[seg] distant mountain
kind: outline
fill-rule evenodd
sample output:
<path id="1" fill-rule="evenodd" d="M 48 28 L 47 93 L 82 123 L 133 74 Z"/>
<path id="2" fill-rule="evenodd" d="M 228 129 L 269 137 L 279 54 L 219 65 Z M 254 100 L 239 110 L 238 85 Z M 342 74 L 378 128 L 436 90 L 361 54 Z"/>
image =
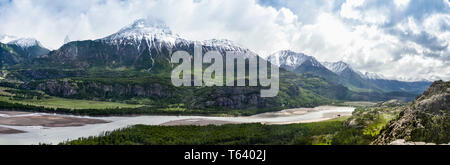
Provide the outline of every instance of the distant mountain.
<path id="1" fill-rule="evenodd" d="M 353 85 L 354 87 L 384 92 L 406 92 L 414 94 L 419 94 L 425 90 L 432 83 L 427 81 L 411 82 L 406 82 L 395 80 L 391 80 L 387 79 L 382 75 L 375 73 L 371 73 L 367 72 L 363 74 L 360 72 L 353 69 L 349 64 L 348 64 L 341 61 L 333 63 L 328 62 L 324 62 L 324 65 L 329 69 L 340 76 L 342 80 L 348 84 Z"/>
<path id="2" fill-rule="evenodd" d="M 171 53 L 178 50 L 186 50 L 192 54 L 194 47 L 194 43 L 196 42 L 202 45 L 204 50 L 216 50 L 224 54 L 227 51 L 239 51 L 243 53 L 248 52 L 255 55 L 257 54 L 228 40 L 217 40 L 217 39 L 202 41 L 193 41 L 182 38 L 178 35 L 173 33 L 163 22 L 157 20 L 145 19 L 141 19 L 121 29 L 117 32 L 104 38 L 95 40 L 77 41 L 70 42 L 64 45 L 58 50 L 50 52 L 47 59 L 41 61 L 46 61 L 52 65 L 59 65 L 67 67 L 78 67 L 87 68 L 95 66 L 105 66 L 114 68 L 121 67 L 132 67 L 138 69 L 144 69 L 158 72 L 162 70 L 168 70 L 171 65 L 169 63 Z"/>
<path id="3" fill-rule="evenodd" d="M 28 38 L 19 38 L 8 42 L 7 44 L 1 43 L 0 50 L 0 60 L 1 58 L 0 67 L 1 67 L 14 65 L 25 62 L 31 62 L 32 59 L 46 54 L 50 51 L 49 50 L 43 47 L 40 43 L 40 42 L 34 39 Z M 12 38 L 17 38 L 15 37 L 4 37 L 3 40 L 6 41 Z"/>
<path id="4" fill-rule="evenodd" d="M 377 90 L 381 90 L 374 87 L 369 84 L 355 71 L 347 64 L 343 62 L 332 63 L 324 62 L 326 63 L 321 63 L 311 56 L 306 55 L 302 53 L 299 53 L 287 50 L 274 53 L 267 58 L 270 62 L 278 64 L 282 68 L 286 69 L 286 70 L 298 73 L 312 73 L 320 76 L 332 82 L 343 85 L 351 89 L 358 89 L 362 89 L 370 91 Z M 361 90 L 354 90 L 359 91 Z"/>
<path id="5" fill-rule="evenodd" d="M 382 89 L 377 86 L 367 82 L 367 77 L 363 76 L 360 72 L 355 70 L 348 64 L 344 62 L 340 61 L 332 63 L 330 62 L 323 62 L 324 66 L 328 68 L 330 70 L 338 75 L 341 82 L 346 86 L 354 90 L 359 91 L 367 91 L 371 92 L 376 91 L 382 91 Z"/>
<path id="6" fill-rule="evenodd" d="M 46 54 L 49 53 L 49 50 L 42 45 L 38 40 L 31 38 L 18 38 L 20 39 L 13 40 L 7 43 L 10 46 L 20 54 L 28 58 L 35 58 Z"/>
<path id="7" fill-rule="evenodd" d="M 335 73 L 339 75 L 349 74 L 349 73 L 357 75 L 359 75 L 360 78 L 368 80 L 369 79 L 375 80 L 378 79 L 385 79 L 384 76 L 379 74 L 375 73 L 368 72 L 362 73 L 354 69 L 348 64 L 342 61 L 337 61 L 339 62 L 322 62 L 322 63 L 326 68 Z"/>
<path id="8" fill-rule="evenodd" d="M 353 71 L 353 69 L 348 64 L 341 61 L 333 63 L 329 62 L 324 62 L 322 63 L 326 68 L 335 73 L 339 75 L 346 71 L 350 71 L 349 70 Z"/>
<path id="9" fill-rule="evenodd" d="M 428 87 L 431 82 L 404 82 L 396 80 L 390 80 L 386 79 L 381 75 L 374 73 L 362 73 L 354 69 L 348 64 L 342 61 L 334 62 L 327 62 L 319 63 L 314 57 L 301 53 L 294 52 L 289 50 L 283 50 L 268 56 L 267 60 L 289 71 L 297 73 L 312 73 L 322 77 L 328 81 L 343 85 L 355 92 L 372 97 L 376 97 L 388 99 L 391 98 L 395 98 L 403 100 L 412 100 L 414 96 L 421 93 Z M 361 97 L 369 99 L 369 97 L 359 95 L 355 95 L 354 98 L 361 98 Z"/>
<path id="10" fill-rule="evenodd" d="M 318 62 L 312 56 L 308 56 L 302 53 L 298 53 L 288 50 L 282 50 L 284 51 L 280 51 L 273 54 L 268 57 L 267 60 L 268 61 L 281 67 L 289 71 L 293 71 L 295 70 L 306 61 L 308 61 L 306 60 Z"/>
<path id="11" fill-rule="evenodd" d="M 282 50 L 284 51 L 279 51 L 267 57 L 267 61 L 268 61 L 279 66 L 282 68 L 292 72 L 299 73 L 313 73 L 317 75 L 321 76 L 326 79 L 333 82 L 339 83 L 338 77 L 336 74 L 329 70 L 312 56 L 309 56 L 302 53 L 299 53 L 288 50 Z"/>
<path id="12" fill-rule="evenodd" d="M 387 80 L 383 75 L 375 73 L 369 72 L 365 72 L 364 74 L 362 73 L 360 74 L 362 78 L 370 80 L 384 79 Z M 360 73 L 359 71 L 358 73 Z"/>
<path id="13" fill-rule="evenodd" d="M 267 61 L 272 62 L 270 63 L 276 64 L 282 68 L 283 68 L 289 71 L 293 71 L 305 69 L 307 70 L 317 70 L 326 69 L 324 66 L 313 57 L 312 56 L 308 56 L 302 53 L 299 53 L 288 50 L 285 50 L 274 53 L 267 58 Z M 306 69 L 307 67 L 312 68 L 316 68 L 314 69 Z"/>
<path id="14" fill-rule="evenodd" d="M 3 68 L 4 66 L 13 65 L 17 64 L 23 61 L 24 60 L 13 48 L 6 44 L 0 43 L 0 68 Z"/>

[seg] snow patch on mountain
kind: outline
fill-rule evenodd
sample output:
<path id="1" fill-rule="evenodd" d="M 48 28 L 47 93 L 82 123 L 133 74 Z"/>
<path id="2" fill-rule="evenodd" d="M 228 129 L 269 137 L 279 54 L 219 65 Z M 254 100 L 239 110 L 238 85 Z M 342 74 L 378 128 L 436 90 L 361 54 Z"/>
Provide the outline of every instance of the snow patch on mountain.
<path id="1" fill-rule="evenodd" d="M 22 48 L 27 48 L 35 46 L 42 47 L 43 47 L 39 41 L 33 38 L 21 38 L 8 42 L 9 45 L 14 45 L 18 46 Z"/>
<path id="2" fill-rule="evenodd" d="M 168 44 L 174 46 L 177 40 L 182 40 L 179 35 L 173 34 L 169 27 L 167 26 L 161 21 L 154 19 L 140 19 L 127 26 L 118 31 L 118 32 L 100 40 L 109 42 L 117 44 L 125 44 L 138 45 L 145 41 L 150 43 L 148 44 L 156 44 L 163 43 Z"/>
<path id="3" fill-rule="evenodd" d="M 186 46 L 190 46 L 195 43 L 200 44 L 207 50 L 214 50 L 224 54 L 228 51 L 233 51 L 245 54 L 257 55 L 257 54 L 242 46 L 237 44 L 232 41 L 224 39 L 220 40 L 218 39 L 214 39 L 202 41 L 194 41 L 185 39 L 181 37 L 177 34 L 174 34 L 168 26 L 161 21 L 156 19 L 150 18 L 145 19 L 138 19 L 133 23 L 123 28 L 116 33 L 106 37 L 98 40 L 115 45 L 119 46 L 120 45 L 131 45 L 137 47 L 138 49 L 144 44 L 151 48 L 155 48 L 159 51 L 164 47 L 169 49 L 173 49 L 179 47 Z"/>
<path id="4" fill-rule="evenodd" d="M 212 39 L 210 40 L 206 40 L 201 42 L 202 45 L 208 47 L 213 47 L 211 48 L 218 47 L 219 47 L 224 50 L 229 51 L 246 51 L 249 49 L 244 48 L 241 46 L 237 44 L 232 41 L 225 39 L 220 40 L 216 39 Z"/>
<path id="5" fill-rule="evenodd" d="M 387 79 L 386 77 L 380 74 L 370 72 L 366 72 L 364 73 L 360 73 L 361 77 L 365 79 L 374 80 L 383 79 Z"/>
<path id="6" fill-rule="evenodd" d="M 245 57 L 246 58 L 253 56 L 259 56 L 258 54 L 230 40 L 224 39 L 213 39 L 209 40 L 206 40 L 199 42 L 203 47 L 205 50 L 203 51 L 208 51 L 212 50 L 214 51 L 218 51 L 224 55 L 226 55 L 227 52 L 233 52 L 238 54 L 236 55 L 240 55 Z M 190 42 L 194 42 L 196 41 L 192 41 Z"/>
<path id="7" fill-rule="evenodd" d="M 288 70 L 292 71 L 294 70 L 308 60 L 311 61 L 312 65 L 318 67 L 322 66 L 314 57 L 305 55 L 306 54 L 294 52 L 289 50 L 284 50 L 275 53 L 269 56 L 268 55 L 267 61 L 271 62 L 271 63 L 282 67 Z"/>
<path id="8" fill-rule="evenodd" d="M 383 79 L 387 79 L 386 77 L 380 74 L 369 72 L 365 72 L 363 73 L 359 71 L 354 70 L 350 65 L 342 61 L 337 61 L 339 62 L 323 62 L 322 64 L 328 69 L 332 71 L 337 74 L 340 74 L 347 70 L 357 73 L 361 78 L 368 80 L 374 80 Z"/>
<path id="9" fill-rule="evenodd" d="M 337 74 L 340 74 L 346 70 L 349 69 L 353 70 L 350 66 L 350 65 L 344 62 L 340 61 L 336 62 L 323 62 L 322 64 L 328 69 L 333 72 Z"/>

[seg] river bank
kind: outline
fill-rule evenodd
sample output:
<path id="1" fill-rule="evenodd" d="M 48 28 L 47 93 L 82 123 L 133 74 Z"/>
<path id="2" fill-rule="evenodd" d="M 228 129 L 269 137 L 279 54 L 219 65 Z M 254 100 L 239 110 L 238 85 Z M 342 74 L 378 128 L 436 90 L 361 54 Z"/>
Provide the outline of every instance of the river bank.
<path id="1" fill-rule="evenodd" d="M 354 108 L 350 107 L 321 106 L 314 108 L 304 108 L 292 109 L 275 112 L 266 113 L 245 117 L 221 117 L 199 116 L 146 116 L 112 117 L 84 117 L 65 115 L 39 113 L 7 112 L 0 113 L 0 126 L 9 130 L 18 130 L 23 132 L 14 134 L 0 134 L 0 144 L 32 144 L 47 143 L 56 144 L 71 139 L 76 139 L 82 137 L 96 136 L 103 132 L 110 131 L 139 124 L 148 125 L 207 125 L 211 124 L 215 125 L 232 124 L 252 123 L 275 124 L 282 124 L 299 123 L 321 121 L 340 117 L 350 115 Z"/>

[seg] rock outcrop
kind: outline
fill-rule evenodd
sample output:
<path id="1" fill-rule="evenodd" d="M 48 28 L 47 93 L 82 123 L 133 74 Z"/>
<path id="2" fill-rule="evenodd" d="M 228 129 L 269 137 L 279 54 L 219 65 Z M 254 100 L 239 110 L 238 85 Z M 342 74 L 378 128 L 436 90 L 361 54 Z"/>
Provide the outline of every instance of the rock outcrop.
<path id="1" fill-rule="evenodd" d="M 238 109 L 243 108 L 276 106 L 272 103 L 270 103 L 265 99 L 261 98 L 259 93 L 261 89 L 257 87 L 231 87 L 197 88 L 175 88 L 169 84 L 165 83 L 158 83 L 152 82 L 138 83 L 126 82 L 120 83 L 92 81 L 87 81 L 67 79 L 60 79 L 58 80 L 48 80 L 37 82 L 26 83 L 20 88 L 31 90 L 40 90 L 50 95 L 68 98 L 100 100 L 108 100 L 132 98 L 149 98 L 156 101 L 154 104 L 159 104 L 157 100 L 163 100 L 176 103 L 184 103 L 191 108 L 200 108 L 198 109 L 211 108 Z"/>
<path id="2" fill-rule="evenodd" d="M 436 81 L 422 95 L 418 96 L 411 106 L 401 113 L 398 119 L 390 122 L 381 132 L 380 136 L 372 144 L 389 144 L 398 139 L 405 139 L 406 141 L 434 143 L 439 144 L 446 144 L 450 142 L 450 82 Z"/>

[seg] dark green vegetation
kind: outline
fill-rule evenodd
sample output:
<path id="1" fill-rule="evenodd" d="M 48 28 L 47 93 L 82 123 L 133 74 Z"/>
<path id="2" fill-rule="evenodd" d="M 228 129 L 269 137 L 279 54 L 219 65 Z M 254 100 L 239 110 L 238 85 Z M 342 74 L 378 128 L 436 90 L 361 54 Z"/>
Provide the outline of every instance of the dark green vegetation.
<path id="1" fill-rule="evenodd" d="M 48 49 L 38 46 L 33 46 L 25 48 L 23 48 L 13 44 L 6 44 L 0 43 L 0 68 L 4 68 L 9 66 L 13 66 L 17 64 L 29 63 L 34 58 L 43 55 L 47 54 L 49 51 Z"/>
<path id="2" fill-rule="evenodd" d="M 328 83 L 321 78 L 311 74 L 295 75 L 286 74 L 281 76 L 290 76 L 289 81 L 281 81 L 279 96 L 274 98 L 259 98 L 260 87 L 173 87 L 169 78 L 159 75 L 149 75 L 145 72 L 121 71 L 107 71 L 89 70 L 87 76 L 56 79 L 24 80 L 23 83 L 15 81 L 4 81 L 0 86 L 8 90 L 0 94 L 0 100 L 7 103 L 50 108 L 59 109 L 51 112 L 91 115 L 149 114 L 200 114 L 223 115 L 250 115 L 263 112 L 279 110 L 290 107 L 311 107 L 319 105 L 332 103 L 335 98 L 347 95 L 344 87 Z M 130 77 L 119 78 L 130 72 Z M 10 108 L 1 104 L 0 108 Z M 8 75 L 15 74 L 12 70 Z M 93 105 L 92 100 L 96 100 Z M 58 111 L 64 109 L 69 110 Z"/>
<path id="3" fill-rule="evenodd" d="M 102 136 L 96 137 L 82 138 L 77 140 L 61 143 L 68 145 L 187 145 L 248 145 L 261 144 L 302 145 L 308 145 L 315 144 L 319 145 L 328 144 L 333 144 L 332 137 L 338 132 L 344 129 L 343 124 L 344 118 L 335 120 L 315 123 L 280 125 L 244 124 L 235 125 L 231 124 L 219 126 L 210 125 L 206 126 L 153 126 L 137 125 L 116 131 L 104 133 Z"/>
<path id="4" fill-rule="evenodd" d="M 275 111 L 280 109 L 261 108 L 257 109 L 230 109 L 206 110 L 202 110 L 188 109 L 182 108 L 178 105 L 170 105 L 162 107 L 152 107 L 146 106 L 135 108 L 98 108 L 72 109 L 66 108 L 38 106 L 31 105 L 20 103 L 12 103 L 8 101 L 0 101 L 0 108 L 4 111 L 15 111 L 34 112 L 51 113 L 66 114 L 70 114 L 84 116 L 112 116 L 135 115 L 199 115 L 228 116 L 248 116 L 261 113 Z"/>
<path id="5" fill-rule="evenodd" d="M 356 144 L 365 145 L 369 144 L 377 138 L 383 128 L 392 120 L 396 119 L 401 111 L 404 110 L 407 105 L 396 100 L 392 100 L 387 102 L 381 103 L 373 106 L 367 107 L 359 107 L 353 112 L 351 117 L 343 123 L 346 129 L 338 133 L 333 137 L 333 141 L 337 144 L 347 144 L 351 145 Z"/>
<path id="6" fill-rule="evenodd" d="M 389 144 L 398 139 L 403 139 L 412 142 L 423 142 L 439 144 L 448 144 L 450 141 L 450 82 L 436 81 L 421 95 L 416 97 L 413 103 L 409 104 L 402 103 L 395 100 L 389 101 L 368 107 L 360 107 L 355 110 L 352 115 L 344 124 L 347 129 L 336 134 L 333 141 L 336 144 Z"/>
<path id="7" fill-rule="evenodd" d="M 390 101 L 370 107 L 364 108 L 358 108 L 354 111 L 353 116 L 346 121 L 345 125 L 348 129 L 337 134 L 335 142 L 343 144 L 369 143 L 374 144 L 389 144 L 394 141 L 402 138 L 408 142 L 423 142 L 439 144 L 446 144 L 450 142 L 450 82 L 436 81 L 421 95 L 417 97 L 411 104 L 404 104 L 397 101 Z"/>
<path id="8" fill-rule="evenodd" d="M 250 145 L 267 144 L 296 145 L 367 145 L 372 143 L 379 135 L 381 130 L 392 120 L 397 118 L 399 113 L 408 105 L 397 101 L 390 101 L 367 107 L 360 107 L 355 110 L 352 117 L 340 118 L 322 122 L 282 125 L 242 124 L 231 124 L 219 126 L 210 125 L 208 126 L 152 126 L 138 125 L 102 134 L 100 136 L 83 138 L 62 143 L 66 145 L 172 145 L 179 144 L 202 145 Z"/>

